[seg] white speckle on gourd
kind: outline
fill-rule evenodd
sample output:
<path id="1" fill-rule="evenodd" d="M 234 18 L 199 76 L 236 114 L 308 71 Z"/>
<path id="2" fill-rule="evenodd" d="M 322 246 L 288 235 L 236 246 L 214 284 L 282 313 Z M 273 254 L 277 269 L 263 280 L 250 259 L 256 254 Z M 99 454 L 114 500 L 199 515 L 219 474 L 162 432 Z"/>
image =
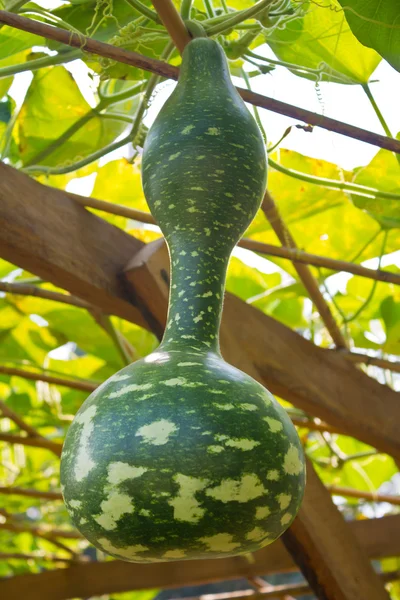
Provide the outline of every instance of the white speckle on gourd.
<path id="1" fill-rule="evenodd" d="M 162 558 L 172 559 L 177 558 L 175 559 L 183 558 L 186 556 L 186 552 L 182 550 L 178 549 L 174 549 L 176 550 L 170 550 L 166 552 L 162 555 Z"/>
<path id="2" fill-rule="evenodd" d="M 135 511 L 135 507 L 130 496 L 124 493 L 110 489 L 108 493 L 107 499 L 102 502 L 100 506 L 102 513 L 94 517 L 94 519 L 104 530 L 114 530 L 117 526 L 117 521 L 125 514 L 130 514 Z M 107 489 L 110 486 L 106 486 Z"/>
<path id="3" fill-rule="evenodd" d="M 223 479 L 220 485 L 206 490 L 206 495 L 225 503 L 227 502 L 236 501 L 241 503 L 250 501 L 268 492 L 266 491 L 256 474 L 245 474 L 240 480 L 228 479 Z"/>
<path id="4" fill-rule="evenodd" d="M 288 513 L 285 513 L 280 520 L 281 524 L 284 526 L 288 524 L 291 520 L 292 518 L 292 514 Z"/>
<path id="5" fill-rule="evenodd" d="M 68 502 L 68 505 L 74 509 L 79 509 L 81 507 L 82 503 L 82 501 L 73 499 Z"/>
<path id="6" fill-rule="evenodd" d="M 124 481 L 142 476 L 149 469 L 145 467 L 135 467 L 121 461 L 117 461 L 109 464 L 108 469 L 107 481 L 113 485 L 117 485 Z"/>
<path id="7" fill-rule="evenodd" d="M 181 134 L 184 135 L 188 135 L 192 130 L 196 126 L 192 125 L 187 125 L 181 130 Z"/>
<path id="8" fill-rule="evenodd" d="M 108 552 L 122 558 L 133 558 L 137 553 L 144 552 L 149 550 L 149 548 L 140 544 L 131 546 L 123 547 L 116 547 L 106 538 L 98 538 L 98 544 L 103 548 L 105 552 Z"/>
<path id="9" fill-rule="evenodd" d="M 270 510 L 268 507 L 264 506 L 262 507 L 257 507 L 256 510 L 255 518 L 258 520 L 260 519 L 264 519 L 270 515 Z"/>
<path id="10" fill-rule="evenodd" d="M 303 468 L 303 464 L 300 458 L 298 448 L 291 443 L 290 446 L 285 456 L 283 466 L 285 473 L 292 475 L 298 475 L 302 472 Z"/>
<path id="11" fill-rule="evenodd" d="M 207 546 L 209 551 L 214 552 L 230 552 L 236 548 L 240 546 L 240 544 L 236 542 L 233 542 L 233 535 L 226 533 L 220 533 L 215 535 L 206 537 L 199 538 L 199 541 L 203 543 Z"/>
<path id="12" fill-rule="evenodd" d="M 172 434 L 179 430 L 179 427 L 174 423 L 165 419 L 161 419 L 146 425 L 144 425 L 138 429 L 135 435 L 137 437 L 142 437 L 144 443 L 148 443 L 152 445 L 164 445 L 169 441 Z"/>
<path id="13" fill-rule="evenodd" d="M 170 161 L 174 160 L 180 156 L 181 154 L 181 152 L 177 152 L 177 153 L 170 155 L 168 160 Z"/>
<path id="14" fill-rule="evenodd" d="M 89 451 L 89 440 L 94 428 L 93 419 L 96 416 L 97 408 L 93 405 L 75 417 L 75 424 L 82 425 L 79 440 L 77 443 L 78 450 L 76 455 L 74 472 L 76 481 L 81 482 L 95 466 L 95 463 L 90 456 Z"/>
<path id="15" fill-rule="evenodd" d="M 203 320 L 203 315 L 205 314 L 204 311 L 201 311 L 197 316 L 193 318 L 193 322 L 196 323 L 197 323 Z"/>
<path id="16" fill-rule="evenodd" d="M 248 403 L 244 403 L 240 404 L 240 406 L 243 410 L 251 411 L 254 411 L 258 409 L 258 408 L 256 405 Z"/>
<path id="17" fill-rule="evenodd" d="M 235 408 L 235 405 L 234 405 L 230 403 L 223 404 L 219 403 L 214 403 L 213 406 L 219 410 L 229 411 Z"/>
<path id="18" fill-rule="evenodd" d="M 183 386 L 187 381 L 187 379 L 183 377 L 175 377 L 177 378 L 173 378 L 160 382 L 164 385 L 171 387 L 179 386 Z"/>
<path id="19" fill-rule="evenodd" d="M 245 451 L 249 451 L 260 444 L 260 442 L 243 438 L 239 439 L 230 439 L 226 440 L 225 444 L 228 446 L 239 449 Z"/>
<path id="20" fill-rule="evenodd" d="M 201 366 L 202 364 L 203 363 L 195 362 L 181 362 L 177 364 L 178 367 L 191 366 Z"/>
<path id="21" fill-rule="evenodd" d="M 173 478 L 180 488 L 178 494 L 174 497 L 168 500 L 168 504 L 174 508 L 174 519 L 187 522 L 194 523 L 198 523 L 205 513 L 205 509 L 202 508 L 195 496 L 196 492 L 203 490 L 207 485 L 210 480 L 188 476 L 178 473 Z"/>
<path id="22" fill-rule="evenodd" d="M 117 372 L 116 374 L 110 377 L 108 381 L 111 382 L 117 382 L 125 380 L 131 378 L 132 376 L 128 374 L 121 374 Z"/>
<path id="23" fill-rule="evenodd" d="M 281 493 L 276 496 L 276 498 L 280 506 L 280 510 L 285 510 L 289 505 L 291 501 L 292 497 L 290 494 Z"/>
<path id="24" fill-rule="evenodd" d="M 206 135 L 216 136 L 220 135 L 220 129 L 216 127 L 209 127 L 206 132 Z"/>
<path id="25" fill-rule="evenodd" d="M 264 531 L 264 530 L 259 527 L 255 526 L 253 530 L 246 534 L 246 539 L 250 541 L 261 541 L 261 540 L 269 535 L 269 533 Z"/>
<path id="26" fill-rule="evenodd" d="M 120 397 L 131 392 L 139 391 L 143 391 L 151 389 L 154 385 L 150 383 L 145 383 L 147 384 L 132 384 L 124 386 L 114 392 L 111 392 L 108 396 L 109 399 L 119 398 Z"/>
<path id="27" fill-rule="evenodd" d="M 226 449 L 222 446 L 218 445 L 211 445 L 207 447 L 207 452 L 213 454 L 218 454 Z"/>
<path id="28" fill-rule="evenodd" d="M 276 419 L 269 417 L 264 417 L 264 422 L 265 420 L 268 424 L 271 432 L 274 433 L 280 432 L 283 428 L 283 426 L 282 422 Z"/>
<path id="29" fill-rule="evenodd" d="M 267 479 L 271 481 L 278 481 L 280 477 L 279 475 L 279 471 L 277 470 L 269 470 L 267 474 Z"/>

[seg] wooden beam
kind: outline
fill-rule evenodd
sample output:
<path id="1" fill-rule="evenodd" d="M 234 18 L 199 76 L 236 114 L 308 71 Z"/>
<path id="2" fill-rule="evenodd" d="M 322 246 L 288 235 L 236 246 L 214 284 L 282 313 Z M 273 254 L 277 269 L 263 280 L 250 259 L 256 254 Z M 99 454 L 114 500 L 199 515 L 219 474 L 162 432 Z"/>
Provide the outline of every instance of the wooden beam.
<path id="1" fill-rule="evenodd" d="M 160 337 L 164 326 L 167 306 L 169 267 L 167 250 L 161 240 L 147 246 L 88 212 L 60 190 L 45 187 L 8 166 L 0 163 L 0 256 L 111 313 L 150 329 Z M 397 393 L 354 368 L 339 354 L 324 351 L 283 325 L 230 294 L 226 294 L 221 332 L 221 345 L 225 359 L 265 384 L 272 392 L 340 430 L 400 459 L 400 441 L 397 424 L 400 420 L 400 404 Z M 129 272 L 122 277 L 123 268 L 133 256 Z"/>
<path id="2" fill-rule="evenodd" d="M 90 303 L 101 307 L 104 312 L 114 314 L 143 326 L 145 322 L 140 311 L 134 305 L 118 276 L 129 259 L 142 247 L 143 243 L 87 211 L 60 191 L 40 184 L 7 165 L 0 163 L 0 253 L 1 257 L 76 295 Z"/>
<path id="3" fill-rule="evenodd" d="M 388 600 L 388 596 L 380 580 L 367 559 L 367 555 L 335 505 L 331 501 L 328 492 L 315 472 L 310 461 L 307 463 L 307 483 L 304 500 L 297 516 L 289 530 L 283 534 L 282 540 L 307 579 L 319 600 L 351 600 L 364 598 L 370 600 Z"/>
<path id="4" fill-rule="evenodd" d="M 231 294 L 226 293 L 221 330 L 221 347 L 224 358 L 262 383 L 272 392 L 340 430 L 398 458 L 400 457 L 400 442 L 397 425 L 400 419 L 400 403 L 397 393 L 356 369 L 339 354 L 324 351 L 280 323 L 262 313 Z M 142 305 L 146 305 L 153 320 L 163 327 L 166 319 L 169 273 L 169 260 L 166 246 L 160 239 L 140 251 L 127 265 L 125 276 Z"/>
<path id="5" fill-rule="evenodd" d="M 77 565 L 70 568 L 34 574 L 20 575 L 9 578 L 0 579 L 0 596 L 5 599 L 18 598 L 29 598 L 29 600 L 62 600 L 134 590 L 157 588 L 170 588 L 247 577 L 262 575 L 295 570 L 296 566 L 280 540 L 254 554 L 254 562 L 250 563 L 239 557 L 228 559 L 189 561 L 168 563 L 146 564 L 138 564 L 115 561 Z M 349 522 L 348 526 L 370 559 L 387 557 L 400 555 L 400 515 L 377 519 Z M 371 600 L 368 595 L 363 598 L 354 596 L 352 600 Z M 347 548 L 342 548 L 342 555 L 346 556 Z"/>

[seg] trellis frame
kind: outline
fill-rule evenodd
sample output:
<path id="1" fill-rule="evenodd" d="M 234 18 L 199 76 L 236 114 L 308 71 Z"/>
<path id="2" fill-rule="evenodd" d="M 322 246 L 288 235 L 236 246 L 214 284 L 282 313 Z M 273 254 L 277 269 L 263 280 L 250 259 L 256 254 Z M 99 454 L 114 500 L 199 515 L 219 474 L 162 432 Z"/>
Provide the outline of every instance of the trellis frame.
<path id="1" fill-rule="evenodd" d="M 71 194 L 49 189 L 46 198 L 73 217 L 76 223 L 87 223 L 85 229 L 92 232 L 87 248 L 69 241 L 69 246 L 83 258 L 80 273 L 73 272 L 69 254 L 52 256 L 28 255 L 35 247 L 30 240 L 22 240 L 13 230 L 0 236 L 0 255 L 77 295 L 83 309 L 96 304 L 105 312 L 119 315 L 151 330 L 160 338 L 163 329 L 168 291 L 166 280 L 168 265 L 165 248 L 158 243 L 146 246 L 110 226 L 78 206 Z M 309 476 L 305 501 L 297 519 L 282 539 L 307 577 L 318 598 L 348 600 L 360 597 L 376 600 L 387 598 L 382 584 L 376 576 L 349 525 L 345 523 L 309 463 Z M 258 341 L 252 347 L 240 344 L 240 335 L 233 334 L 229 324 L 239 314 L 241 322 L 267 322 L 232 297 L 227 300 L 221 338 L 223 348 L 229 346 L 228 359 L 287 399 L 296 399 L 298 405 L 316 409 L 311 413 L 321 415 L 328 423 L 369 442 L 400 459 L 400 445 L 389 425 L 385 425 L 379 407 L 373 406 L 375 389 L 372 382 L 364 420 L 357 424 L 357 395 L 367 389 L 365 375 L 346 362 L 346 354 L 324 359 L 326 372 L 340 366 L 352 391 L 347 391 L 351 400 L 348 414 L 330 405 L 330 399 L 321 396 L 315 401 L 282 383 L 282 373 L 267 375 L 265 366 L 253 358 L 263 349 Z M 168 65 L 85 38 L 0 10 L 0 22 L 53 39 L 176 79 L 177 70 Z M 240 90 L 245 100 L 281 113 L 400 153 L 400 142 L 260 96 L 246 90 Z M 0 181 L 0 197 L 5 201 L 0 219 L 12 219 L 15 208 L 5 199 L 5 194 L 12 195 L 11 180 L 37 197 L 36 207 L 30 206 L 35 236 L 51 248 L 58 231 L 44 232 L 44 221 L 38 196 L 42 187 L 10 168 L 0 166 L 4 176 Z M 290 246 L 280 251 L 298 268 L 300 277 L 306 280 L 310 295 L 319 307 L 321 315 L 338 347 L 344 348 L 345 344 L 314 279 L 305 264 L 309 256 L 299 260 L 299 254 L 284 222 L 280 219 L 276 232 L 281 241 L 289 239 Z M 186 30 L 171 1 L 154 0 L 154 5 L 167 28 L 180 49 L 184 47 Z M 244 570 L 242 559 L 232 559 L 231 572 L 222 570 L 218 578 L 243 575 L 252 576 L 266 572 L 248 567 Z M 393 393 L 388 387 L 382 395 L 385 417 L 395 419 L 400 416 Z M 30 576 L 0 583 L 0 591 L 23 589 Z M 383 272 L 366 273 L 366 268 L 363 275 L 381 280 Z M 176 570 L 176 580 L 165 585 L 182 585 L 182 579 Z M 104 234 L 107 242 L 101 250 L 95 240 L 104 240 Z M 106 260 L 111 250 L 115 255 L 111 265 Z M 14 421 L 23 429 L 24 423 L 14 414 Z M 351 556 L 340 555 L 344 544 Z M 29 438 L 41 438 L 32 431 L 27 431 Z M 281 595 L 291 590 L 275 590 L 275 595 Z M 276 226 L 277 219 L 274 213 L 270 223 Z M 65 590 L 57 598 L 69 598 Z M 149 565 L 148 580 L 154 585 Z M 283 359 L 284 353 L 279 347 L 277 352 Z M 51 596 L 41 595 L 39 600 L 45 600 Z M 392 273 L 392 283 L 399 283 Z M 270 321 L 267 326 L 272 331 L 274 327 Z M 48 448 L 58 453 L 58 447 Z M 128 262 L 127 255 L 135 257 Z M 363 268 L 353 264 L 352 269 Z"/>

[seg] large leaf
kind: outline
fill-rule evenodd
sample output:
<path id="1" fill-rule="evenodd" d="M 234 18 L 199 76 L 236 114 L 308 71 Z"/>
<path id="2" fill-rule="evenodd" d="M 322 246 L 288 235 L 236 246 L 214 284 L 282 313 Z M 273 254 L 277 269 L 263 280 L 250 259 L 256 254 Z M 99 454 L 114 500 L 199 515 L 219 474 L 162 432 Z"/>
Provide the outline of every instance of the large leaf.
<path id="1" fill-rule="evenodd" d="M 323 63 L 327 66 L 326 70 L 328 74 L 324 79 L 339 81 L 338 75 L 344 75 L 344 83 L 366 83 L 377 66 L 381 57 L 374 51 L 367 48 L 361 44 L 353 34 L 350 29 L 343 11 L 334 10 L 332 3 L 303 2 L 301 6 L 303 10 L 297 18 L 289 20 L 284 27 L 275 29 L 273 33 L 266 40 L 278 58 L 284 61 L 309 68 L 317 69 Z"/>
<path id="2" fill-rule="evenodd" d="M 136 161 L 133 165 L 125 159 L 121 159 L 109 162 L 98 170 L 92 196 L 96 198 L 125 205 L 129 207 L 144 211 L 149 212 L 148 206 L 142 188 L 140 169 L 140 163 Z"/>
<path id="3" fill-rule="evenodd" d="M 400 293 L 397 302 L 393 296 L 388 297 L 381 303 L 381 312 L 385 326 L 386 332 L 386 341 L 383 347 L 383 350 L 388 353 L 395 354 L 400 354 Z"/>
<path id="4" fill-rule="evenodd" d="M 32 46 L 44 46 L 44 39 L 43 37 L 32 34 L 7 26 L 3 26 L 0 30 L 0 60 L 6 59 L 13 55 L 28 49 L 32 48 Z"/>
<path id="5" fill-rule="evenodd" d="M 400 72 L 400 5 L 398 0 L 338 0 L 346 14 L 346 18 L 350 26 L 352 31 L 362 44 L 374 49 L 396 69 Z"/>
<path id="6" fill-rule="evenodd" d="M 56 140 L 67 130 L 90 111 L 90 107 L 85 100 L 71 74 L 63 67 L 53 67 L 36 71 L 18 118 L 18 125 L 20 157 L 24 164 L 32 159 L 52 142 Z M 92 118 L 71 137 L 56 148 L 42 163 L 49 165 L 60 165 L 73 162 L 103 147 L 115 139 L 126 127 L 126 123 L 98 117 Z"/>
<path id="7" fill-rule="evenodd" d="M 354 181 L 359 184 L 371 187 L 378 187 L 383 191 L 392 192 L 400 194 L 400 165 L 395 156 L 392 152 L 381 149 L 367 166 L 356 170 Z M 400 227 L 400 200 L 381 198 L 370 198 L 352 195 L 352 199 L 355 206 L 366 211 L 378 221 L 382 227 L 387 229 Z"/>

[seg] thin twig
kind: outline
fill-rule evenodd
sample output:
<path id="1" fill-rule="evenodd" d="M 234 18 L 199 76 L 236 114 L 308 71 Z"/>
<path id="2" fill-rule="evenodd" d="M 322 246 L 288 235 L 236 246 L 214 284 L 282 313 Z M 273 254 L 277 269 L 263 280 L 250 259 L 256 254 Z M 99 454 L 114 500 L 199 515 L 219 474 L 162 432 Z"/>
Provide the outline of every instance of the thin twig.
<path id="1" fill-rule="evenodd" d="M 400 496 L 391 495 L 383 494 L 376 492 L 370 492 L 358 490 L 351 488 L 334 485 L 330 485 L 326 487 L 332 495 L 337 495 L 345 497 L 350 497 L 362 499 L 365 499 L 371 502 L 386 502 L 395 505 L 400 505 Z"/>
<path id="2" fill-rule="evenodd" d="M 307 265 L 294 262 L 293 265 L 310 296 L 335 344 L 339 348 L 347 348 L 347 343 L 334 318 L 329 307 L 320 290 L 317 282 Z M 262 208 L 274 231 L 282 245 L 296 249 L 297 245 L 284 222 L 271 195 L 267 191 L 264 196 Z"/>
<path id="3" fill-rule="evenodd" d="M 55 301 L 66 304 L 75 306 L 81 308 L 89 309 L 93 307 L 83 300 L 75 296 L 51 291 L 32 285 L 21 283 L 13 283 L 0 281 L 0 291 L 3 292 L 19 295 L 23 295 L 42 298 Z"/>
<path id="4" fill-rule="evenodd" d="M 340 353 L 344 358 L 350 362 L 356 363 L 360 363 L 364 364 L 368 366 L 371 365 L 375 366 L 395 372 L 400 373 L 400 361 L 393 361 L 386 359 L 375 357 L 360 353 L 347 351 L 348 350 L 337 350 L 336 353 Z"/>
<path id="5" fill-rule="evenodd" d="M 62 448 L 62 444 L 57 442 L 53 442 L 47 439 L 40 437 L 25 437 L 17 435 L 4 433 L 2 432 L 0 435 L 0 442 L 4 442 L 15 445 L 17 444 L 25 446 L 40 448 L 49 450 L 58 456 L 62 455 L 61 454 Z"/>
<path id="6" fill-rule="evenodd" d="M 21 430 L 25 431 L 29 435 L 33 437 L 41 438 L 42 437 L 37 431 L 37 430 L 27 423 L 16 413 L 11 409 L 10 409 L 6 403 L 0 400 L 0 411 L 2 415 L 8 418 L 14 422 Z M 2 373 L 1 366 L 0 368 L 0 373 Z"/>
<path id="7" fill-rule="evenodd" d="M 178 69 L 164 62 L 146 57 L 137 53 L 128 51 L 84 36 L 76 34 L 36 21 L 19 16 L 6 11 L 0 11 L 0 22 L 15 28 L 42 36 L 80 49 L 87 52 L 141 68 L 171 79 L 178 79 Z M 400 141 L 393 139 L 308 111 L 244 89 L 238 88 L 239 92 L 244 100 L 250 103 L 304 122 L 308 124 L 324 128 L 331 131 L 357 139 L 376 146 L 400 153 Z"/>
<path id="8" fill-rule="evenodd" d="M 27 489 L 15 487 L 8 487 L 0 486 L 0 494 L 7 495 L 16 495 L 30 497 L 39 499 L 56 500 L 62 500 L 62 494 L 59 492 L 46 491 L 42 491 L 31 489 Z"/>
<path id="9" fill-rule="evenodd" d="M 76 531 L 69 531 L 58 529 L 47 528 L 41 527 L 31 527 L 17 523 L 11 522 L 4 523 L 0 523 L 0 530 L 4 530 L 11 531 L 17 533 L 28 533 L 51 540 L 58 538 L 71 539 L 82 539 L 82 536 Z M 69 548 L 68 549 L 69 552 L 73 552 Z"/>
<path id="10" fill-rule="evenodd" d="M 43 381 L 52 384 L 59 385 L 86 392 L 92 392 L 101 384 L 90 381 L 76 380 L 52 376 L 44 373 L 37 373 L 14 367 L 11 367 L 0 365 L 0 373 L 8 375 L 17 376 L 35 381 Z M 3 404 L 0 400 L 0 410 Z M 24 430 L 29 433 L 28 428 Z M 20 425 L 21 429 L 25 429 Z M 13 418 L 14 422 L 16 422 Z"/>

